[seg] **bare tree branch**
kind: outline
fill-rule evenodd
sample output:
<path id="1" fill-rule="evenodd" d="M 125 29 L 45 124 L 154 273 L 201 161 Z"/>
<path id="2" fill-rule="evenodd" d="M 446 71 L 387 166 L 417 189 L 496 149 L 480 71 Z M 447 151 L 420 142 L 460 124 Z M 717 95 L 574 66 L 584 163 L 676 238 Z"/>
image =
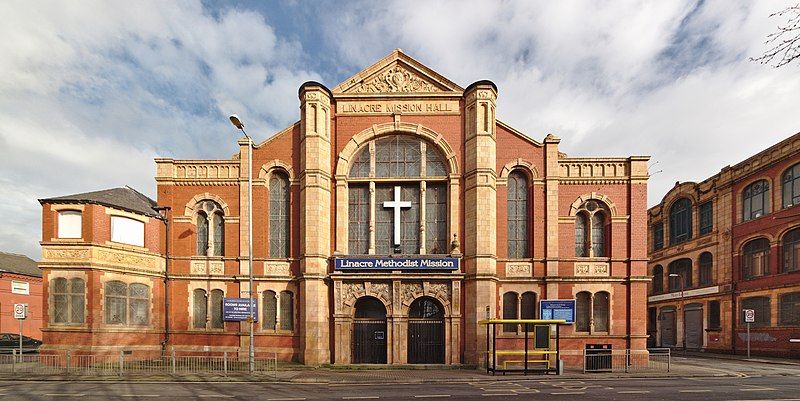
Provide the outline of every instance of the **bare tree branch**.
<path id="1" fill-rule="evenodd" d="M 788 18 L 785 24 L 777 26 L 777 31 L 772 33 L 767 36 L 766 45 L 772 46 L 759 57 L 751 58 L 749 60 L 765 64 L 772 64 L 775 68 L 780 67 L 800 58 L 800 3 L 783 10 L 772 14 L 768 17 Z"/>

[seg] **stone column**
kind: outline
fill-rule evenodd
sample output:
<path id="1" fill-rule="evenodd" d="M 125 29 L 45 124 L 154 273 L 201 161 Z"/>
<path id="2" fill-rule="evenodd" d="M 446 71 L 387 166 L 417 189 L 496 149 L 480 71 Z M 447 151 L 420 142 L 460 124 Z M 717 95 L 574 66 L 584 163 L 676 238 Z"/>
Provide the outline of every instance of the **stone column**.
<path id="1" fill-rule="evenodd" d="M 300 231 L 301 266 L 299 308 L 302 325 L 301 332 L 301 358 L 304 364 L 317 365 L 330 362 L 329 338 L 330 324 L 329 295 L 328 286 L 324 280 L 328 271 L 328 259 L 330 255 L 331 207 L 332 192 L 331 183 L 330 103 L 331 95 L 327 88 L 317 82 L 305 82 L 300 89 L 301 114 L 300 125 L 301 145 L 300 150 L 301 154 Z"/>
<path id="2" fill-rule="evenodd" d="M 545 205 L 546 211 L 545 215 L 546 235 L 546 252 L 545 256 L 546 278 L 554 277 L 558 277 L 559 257 L 559 181 L 559 166 L 558 145 L 561 139 L 549 133 L 544 140 L 545 154 Z M 546 290 L 544 299 L 559 299 L 558 288 L 558 283 L 546 282 Z"/>
<path id="3" fill-rule="evenodd" d="M 486 328 L 477 322 L 486 318 L 486 308 L 488 307 L 493 318 L 496 314 L 496 243 L 497 239 L 496 216 L 496 124 L 495 115 L 497 92 L 496 87 L 491 81 L 479 81 L 469 86 L 465 91 L 465 199 L 464 270 L 466 274 L 464 287 L 465 295 L 465 363 L 476 363 L 482 366 L 486 356 Z"/>

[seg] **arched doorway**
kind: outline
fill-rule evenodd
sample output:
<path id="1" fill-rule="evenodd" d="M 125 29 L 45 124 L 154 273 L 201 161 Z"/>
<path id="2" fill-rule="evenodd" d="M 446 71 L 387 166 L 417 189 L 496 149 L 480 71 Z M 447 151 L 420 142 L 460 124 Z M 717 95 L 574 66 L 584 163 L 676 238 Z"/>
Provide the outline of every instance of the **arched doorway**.
<path id="1" fill-rule="evenodd" d="M 408 364 L 444 364 L 445 347 L 444 307 L 437 301 L 429 297 L 422 297 L 417 299 L 411 304 L 409 312 L 408 335 Z"/>
<path id="2" fill-rule="evenodd" d="M 355 314 L 353 323 L 352 344 L 352 363 L 359 364 L 383 364 L 387 363 L 387 332 L 386 309 L 382 302 L 376 298 L 372 297 L 363 297 L 358 299 L 355 305 Z"/>

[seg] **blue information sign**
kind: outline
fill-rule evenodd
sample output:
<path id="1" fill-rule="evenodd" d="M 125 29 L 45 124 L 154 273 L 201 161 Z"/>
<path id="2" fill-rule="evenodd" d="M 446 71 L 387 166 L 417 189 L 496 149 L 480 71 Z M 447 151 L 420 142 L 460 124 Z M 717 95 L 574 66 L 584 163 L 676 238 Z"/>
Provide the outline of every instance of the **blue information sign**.
<path id="1" fill-rule="evenodd" d="M 460 265 L 460 259 L 449 257 L 423 257 L 411 258 L 406 257 L 402 258 L 335 258 L 335 270 L 404 270 L 409 269 L 418 270 L 422 269 L 429 270 L 458 270 Z"/>
<path id="2" fill-rule="evenodd" d="M 575 319 L 575 300 L 541 300 L 540 305 L 540 318 L 546 320 L 564 320 L 569 324 L 573 324 Z"/>
<path id="3" fill-rule="evenodd" d="M 250 315 L 249 298 L 223 298 L 223 321 L 246 321 Z M 256 299 L 252 299 L 253 311 L 253 317 L 254 321 L 258 321 L 258 305 Z"/>

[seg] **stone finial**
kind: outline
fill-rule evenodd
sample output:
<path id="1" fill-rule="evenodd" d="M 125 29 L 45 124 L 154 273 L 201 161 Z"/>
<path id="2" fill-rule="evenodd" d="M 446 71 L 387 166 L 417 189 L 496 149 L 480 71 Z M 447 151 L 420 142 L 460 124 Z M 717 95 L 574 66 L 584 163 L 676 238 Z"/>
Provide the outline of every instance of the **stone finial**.
<path id="1" fill-rule="evenodd" d="M 453 234 L 453 239 L 451 243 L 451 254 L 454 255 L 459 255 L 461 254 L 460 247 L 460 243 L 458 239 L 457 238 L 457 234 Z"/>
<path id="2" fill-rule="evenodd" d="M 544 139 L 545 144 L 546 143 L 558 143 L 560 142 L 560 138 L 555 135 L 551 133 L 548 133 Z"/>

